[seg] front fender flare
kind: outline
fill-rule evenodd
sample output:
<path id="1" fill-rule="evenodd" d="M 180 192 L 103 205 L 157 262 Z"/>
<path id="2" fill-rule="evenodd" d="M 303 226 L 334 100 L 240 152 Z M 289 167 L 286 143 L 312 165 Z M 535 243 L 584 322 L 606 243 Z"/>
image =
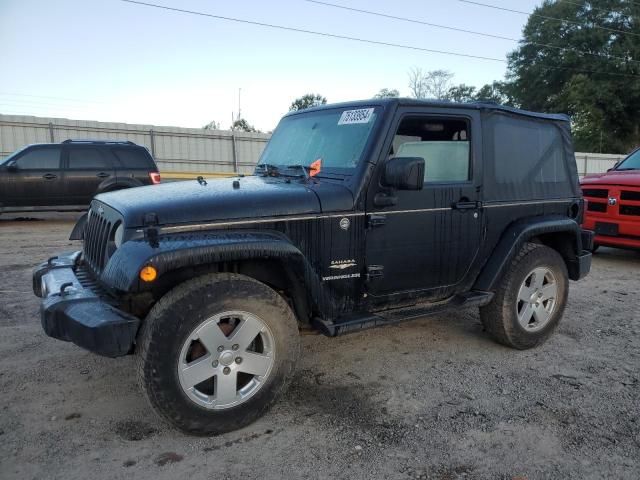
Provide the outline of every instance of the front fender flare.
<path id="1" fill-rule="evenodd" d="M 312 271 L 310 266 L 300 251 L 283 235 L 273 232 L 204 232 L 195 234 L 176 234 L 157 237 L 157 242 L 150 242 L 144 239 L 131 240 L 125 243 L 113 254 L 101 275 L 101 282 L 110 287 L 121 291 L 134 292 L 139 290 L 139 271 L 146 265 L 153 265 L 157 270 L 159 276 L 184 267 L 202 265 L 228 261 L 236 261 L 254 259 L 287 259 L 295 274 L 300 276 L 301 280 Z"/>
<path id="2" fill-rule="evenodd" d="M 84 213 L 77 221 L 73 228 L 71 234 L 70 232 L 69 240 L 84 240 L 84 232 L 88 219 L 88 214 Z"/>

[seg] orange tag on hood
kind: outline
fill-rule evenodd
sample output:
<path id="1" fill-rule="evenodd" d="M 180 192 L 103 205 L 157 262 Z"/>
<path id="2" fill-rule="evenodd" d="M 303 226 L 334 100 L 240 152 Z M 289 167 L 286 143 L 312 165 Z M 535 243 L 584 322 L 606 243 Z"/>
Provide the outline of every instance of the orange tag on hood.
<path id="1" fill-rule="evenodd" d="M 318 159 L 311 163 L 309 167 L 309 175 L 312 177 L 320 173 L 322 165 L 322 160 L 323 159 L 319 158 Z"/>

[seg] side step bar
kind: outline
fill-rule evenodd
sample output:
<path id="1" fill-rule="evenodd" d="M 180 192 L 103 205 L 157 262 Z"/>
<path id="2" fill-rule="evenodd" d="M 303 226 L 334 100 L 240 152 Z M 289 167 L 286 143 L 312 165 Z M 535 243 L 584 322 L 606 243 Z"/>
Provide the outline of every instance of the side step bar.
<path id="1" fill-rule="evenodd" d="M 313 325 L 323 334 L 332 337 L 376 327 L 393 324 L 443 312 L 453 308 L 460 308 L 472 306 L 481 306 L 490 302 L 494 294 L 491 292 L 473 291 L 466 294 L 454 296 L 440 302 L 419 304 L 408 307 L 370 313 L 366 313 L 356 316 L 338 318 L 335 322 L 321 319 L 314 319 Z"/>

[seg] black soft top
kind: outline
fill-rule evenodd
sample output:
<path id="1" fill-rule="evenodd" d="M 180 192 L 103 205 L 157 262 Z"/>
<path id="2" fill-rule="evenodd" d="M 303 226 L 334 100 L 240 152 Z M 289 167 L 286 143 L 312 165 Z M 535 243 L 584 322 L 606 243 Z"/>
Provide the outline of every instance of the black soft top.
<path id="1" fill-rule="evenodd" d="M 572 143 L 570 117 L 563 114 L 538 113 L 486 102 L 459 103 L 401 98 L 375 99 L 320 106 L 292 113 L 288 115 L 335 108 L 354 109 L 379 106 L 392 113 L 398 107 L 409 107 L 458 109 L 462 112 L 478 111 L 482 124 L 482 179 L 484 200 L 489 202 L 542 200 L 575 198 L 580 196 L 577 168 Z"/>
<path id="2" fill-rule="evenodd" d="M 492 111 L 508 113 L 514 115 L 563 122 L 570 122 L 570 117 L 565 114 L 554 114 L 535 112 L 510 107 L 490 102 L 476 102 L 460 103 L 436 100 L 422 100 L 410 98 L 389 98 L 385 99 L 371 99 L 329 104 L 309 108 L 304 110 L 291 112 L 286 116 L 318 110 L 338 108 L 361 108 L 379 105 L 384 106 L 414 106 L 440 108 L 451 108 L 465 110 Z"/>

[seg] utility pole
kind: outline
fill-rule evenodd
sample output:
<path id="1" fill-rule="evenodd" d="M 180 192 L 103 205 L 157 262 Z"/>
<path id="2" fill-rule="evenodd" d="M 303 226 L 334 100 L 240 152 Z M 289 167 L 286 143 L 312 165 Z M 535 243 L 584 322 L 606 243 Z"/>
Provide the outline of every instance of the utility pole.
<path id="1" fill-rule="evenodd" d="M 239 88 L 238 97 L 238 120 L 242 118 L 241 115 L 241 88 Z"/>

